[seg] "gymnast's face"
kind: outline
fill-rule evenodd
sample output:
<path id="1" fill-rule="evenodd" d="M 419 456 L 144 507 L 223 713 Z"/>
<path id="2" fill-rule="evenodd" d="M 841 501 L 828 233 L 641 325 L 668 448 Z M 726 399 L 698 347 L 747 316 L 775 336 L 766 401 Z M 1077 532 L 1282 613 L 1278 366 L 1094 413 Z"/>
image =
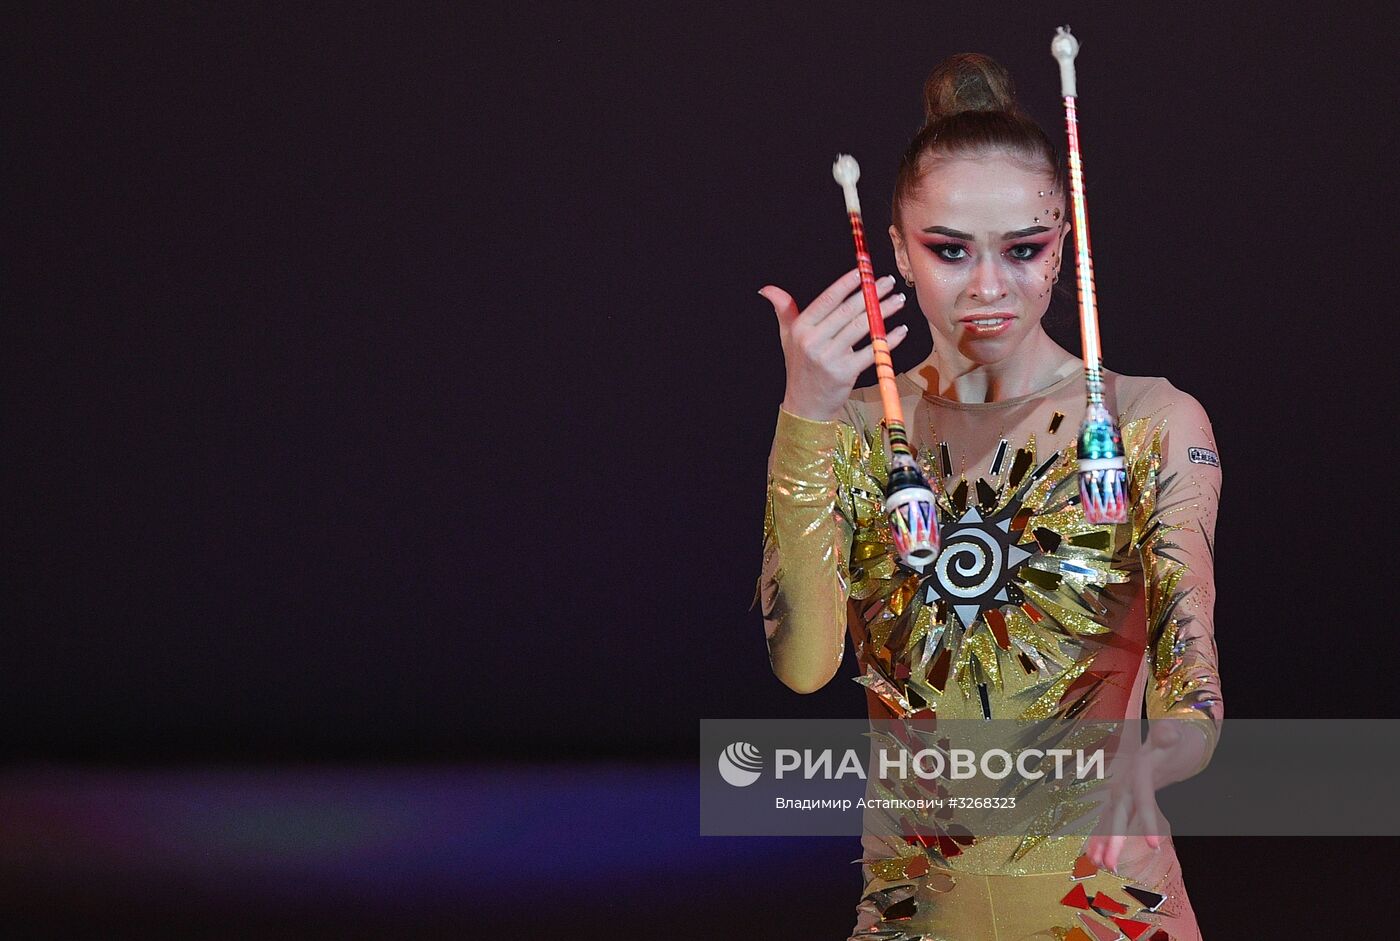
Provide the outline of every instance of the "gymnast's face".
<path id="1" fill-rule="evenodd" d="M 919 189 L 901 205 L 903 231 L 892 224 L 890 231 L 900 272 L 914 281 L 918 302 L 931 328 L 936 348 L 946 353 L 954 350 L 969 364 L 984 365 L 1000 362 L 1022 350 L 1033 349 L 1058 271 L 1068 224 L 1063 193 L 1057 192 L 1051 177 L 1005 155 L 945 157 L 930 162 Z"/>

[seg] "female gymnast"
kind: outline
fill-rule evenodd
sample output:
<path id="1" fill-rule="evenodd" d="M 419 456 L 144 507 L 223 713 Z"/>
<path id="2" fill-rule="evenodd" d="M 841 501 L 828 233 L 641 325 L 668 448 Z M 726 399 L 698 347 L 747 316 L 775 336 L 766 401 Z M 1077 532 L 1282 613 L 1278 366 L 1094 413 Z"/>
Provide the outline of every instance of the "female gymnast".
<path id="1" fill-rule="evenodd" d="M 1171 840 L 1152 797 L 1156 789 L 1200 773 L 1214 752 L 1224 714 L 1213 629 L 1213 540 L 1222 470 L 1208 417 L 1199 402 L 1164 379 L 1102 372 L 1102 403 L 1117 423 L 1126 475 L 1127 522 L 1086 519 L 1077 473 L 1086 408 L 1085 362 L 1057 344 L 1041 326 L 1079 208 L 1069 199 L 1070 173 L 1045 133 L 1017 106 L 1008 72 L 987 56 L 961 53 L 935 67 L 924 87 L 926 121 L 899 163 L 889 231 L 899 271 L 932 330 L 933 352 L 913 370 L 890 377 L 913 453 L 937 500 L 937 557 L 913 567 L 892 534 L 885 503 L 891 459 L 883 438 L 890 404 L 876 386 L 854 389 L 859 374 L 876 362 L 876 346 L 853 349 L 871 331 L 858 268 L 847 272 L 803 308 L 777 285 L 760 290 L 775 310 L 786 367 L 786 386 L 770 454 L 762 571 L 758 585 L 771 664 L 780 681 L 802 694 L 824 687 L 838 671 L 849 632 L 872 719 L 1007 719 L 1055 722 L 1151 720 L 1151 731 L 1129 774 L 1117 777 L 1101 809 L 1109 827 L 1066 835 L 986 835 L 866 826 L 861 863 L 864 885 L 851 938 L 914 941 L 1017 939 L 1184 941 L 1201 937 Z M 869 308 L 887 318 L 907 302 L 892 275 L 876 281 Z M 908 329 L 889 332 L 887 349 L 901 344 Z"/>

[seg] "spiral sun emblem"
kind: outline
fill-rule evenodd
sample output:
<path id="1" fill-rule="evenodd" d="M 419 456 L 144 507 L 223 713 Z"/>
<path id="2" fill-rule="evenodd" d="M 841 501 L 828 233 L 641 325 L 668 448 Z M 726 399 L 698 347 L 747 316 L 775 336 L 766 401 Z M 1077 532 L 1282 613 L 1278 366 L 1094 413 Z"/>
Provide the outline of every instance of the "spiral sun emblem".
<path id="1" fill-rule="evenodd" d="M 970 628 L 985 610 L 1011 601 L 1006 589 L 1017 569 L 1034 554 L 1016 544 L 1010 532 L 1011 515 L 1004 513 L 992 520 L 984 520 L 977 507 L 970 507 L 955 523 L 945 525 L 942 534 L 943 547 L 926 580 L 928 601 L 945 599 L 965 628 Z"/>

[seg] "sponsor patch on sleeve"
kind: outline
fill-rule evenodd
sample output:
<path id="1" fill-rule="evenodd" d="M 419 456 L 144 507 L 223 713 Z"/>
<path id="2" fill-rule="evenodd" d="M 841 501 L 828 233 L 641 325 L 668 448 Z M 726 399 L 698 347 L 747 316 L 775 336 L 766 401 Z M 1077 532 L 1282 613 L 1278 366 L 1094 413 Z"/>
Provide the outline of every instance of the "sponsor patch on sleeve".
<path id="1" fill-rule="evenodd" d="M 1197 447 L 1189 447 L 1188 452 L 1189 460 L 1194 463 L 1212 465 L 1210 466 L 1220 467 L 1220 461 L 1216 453 L 1209 449 Z"/>

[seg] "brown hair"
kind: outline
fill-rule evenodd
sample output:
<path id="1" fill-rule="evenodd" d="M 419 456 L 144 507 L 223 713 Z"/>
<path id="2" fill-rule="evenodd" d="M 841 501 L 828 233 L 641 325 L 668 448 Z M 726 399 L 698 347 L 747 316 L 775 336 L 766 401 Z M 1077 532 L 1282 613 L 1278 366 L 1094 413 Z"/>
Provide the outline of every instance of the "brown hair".
<path id="1" fill-rule="evenodd" d="M 892 220 L 902 230 L 901 204 L 920 187 L 930 160 L 942 155 L 968 155 L 999 151 L 1019 159 L 1053 177 L 1055 193 L 1063 196 L 1067 189 L 1067 169 L 1046 134 L 1016 103 L 1013 82 L 1006 69 L 988 56 L 976 52 L 951 55 L 932 70 L 924 84 L 925 124 L 912 140 L 901 159 L 896 180 L 892 205 Z"/>

